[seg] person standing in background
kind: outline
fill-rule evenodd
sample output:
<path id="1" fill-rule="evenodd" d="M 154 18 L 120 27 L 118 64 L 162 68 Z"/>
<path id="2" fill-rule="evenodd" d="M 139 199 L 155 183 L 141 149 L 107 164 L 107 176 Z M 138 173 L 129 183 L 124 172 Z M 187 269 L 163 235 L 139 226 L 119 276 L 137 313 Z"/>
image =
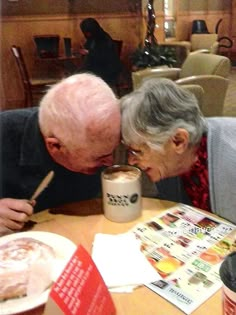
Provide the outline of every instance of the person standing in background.
<path id="1" fill-rule="evenodd" d="M 122 67 L 118 52 L 116 45 L 110 35 L 106 32 L 103 29 L 95 19 L 91 18 L 86 18 L 80 23 L 80 27 L 85 37 L 86 41 L 83 48 L 80 50 L 80 54 L 84 55 L 84 62 L 79 71 L 91 72 L 97 75 L 103 79 L 106 83 L 112 86 L 116 83 Z"/>

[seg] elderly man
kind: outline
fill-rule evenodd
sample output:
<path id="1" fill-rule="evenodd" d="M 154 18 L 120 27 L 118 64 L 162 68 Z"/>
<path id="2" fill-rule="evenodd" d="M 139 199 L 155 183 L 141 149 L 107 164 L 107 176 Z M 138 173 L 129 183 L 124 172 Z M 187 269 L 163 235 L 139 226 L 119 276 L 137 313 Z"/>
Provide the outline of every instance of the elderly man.
<path id="1" fill-rule="evenodd" d="M 39 108 L 32 108 L 3 111 L 0 116 L 1 126 L 1 164 L 0 215 L 0 234 L 6 234 L 21 229 L 32 213 L 36 211 L 66 203 L 96 197 L 100 191 L 100 174 L 103 166 L 110 166 L 113 161 L 113 152 L 120 140 L 120 113 L 117 99 L 108 85 L 101 79 L 91 74 L 78 74 L 68 78 L 53 86 L 43 98 Z M 29 202 L 28 200 L 39 183 L 51 169 L 56 175 L 47 189 L 38 197 L 36 202 Z"/>

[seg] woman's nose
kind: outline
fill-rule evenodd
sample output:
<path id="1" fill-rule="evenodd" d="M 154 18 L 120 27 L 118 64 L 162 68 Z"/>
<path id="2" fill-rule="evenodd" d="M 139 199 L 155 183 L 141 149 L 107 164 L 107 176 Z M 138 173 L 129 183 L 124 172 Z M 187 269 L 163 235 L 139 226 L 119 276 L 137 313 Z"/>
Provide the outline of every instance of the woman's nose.
<path id="1" fill-rule="evenodd" d="M 133 165 L 137 164 L 137 158 L 134 156 L 130 154 L 128 156 L 128 164 Z"/>

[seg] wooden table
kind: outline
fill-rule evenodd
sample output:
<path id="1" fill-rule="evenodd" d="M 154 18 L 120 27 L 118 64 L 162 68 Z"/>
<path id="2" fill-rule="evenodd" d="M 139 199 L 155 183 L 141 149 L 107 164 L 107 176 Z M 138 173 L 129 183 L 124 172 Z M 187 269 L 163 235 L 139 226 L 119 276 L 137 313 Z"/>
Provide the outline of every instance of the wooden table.
<path id="1" fill-rule="evenodd" d="M 116 234 L 126 232 L 139 222 L 147 220 L 158 214 L 162 211 L 174 205 L 174 203 L 163 201 L 157 199 L 143 198 L 143 212 L 141 217 L 135 221 L 127 223 L 115 223 L 106 219 L 102 213 L 102 205 L 100 199 L 85 201 L 68 205 L 57 209 L 52 210 L 53 214 L 47 210 L 34 215 L 32 219 L 40 223 L 35 224 L 30 230 L 35 231 L 45 231 L 59 234 L 71 240 L 76 244 L 82 244 L 91 254 L 91 248 L 94 237 L 96 233 L 103 233 Z M 139 288 L 135 289 L 133 293 L 113 293 L 112 295 L 117 311 L 117 315 L 179 315 L 184 313 L 167 301 L 144 286 Z M 220 290 L 215 294 L 196 310 L 191 314 L 196 315 L 210 314 L 222 315 L 221 294 Z M 33 310 L 26 312 L 20 314 L 22 315 L 43 315 L 44 305 Z M 95 213 L 94 216 L 90 214 Z"/>
<path id="2" fill-rule="evenodd" d="M 37 60 L 49 61 L 53 62 L 53 61 L 55 62 L 59 61 L 57 62 L 68 60 L 74 61 L 81 60 L 83 56 L 78 54 L 74 55 L 73 54 L 69 55 L 60 55 L 57 57 L 42 57 L 44 58 L 40 57 L 37 57 Z"/>
<path id="3" fill-rule="evenodd" d="M 41 77 L 46 74 L 46 75 L 50 76 L 50 74 L 56 77 L 58 77 L 62 78 L 69 75 L 68 74 L 67 64 L 70 63 L 75 66 L 75 69 L 80 67 L 82 65 L 83 61 L 83 56 L 79 55 L 75 54 L 77 55 L 65 56 L 67 55 L 61 55 L 57 57 L 53 58 L 44 58 L 36 57 L 35 62 L 34 69 L 35 67 L 35 76 Z"/>

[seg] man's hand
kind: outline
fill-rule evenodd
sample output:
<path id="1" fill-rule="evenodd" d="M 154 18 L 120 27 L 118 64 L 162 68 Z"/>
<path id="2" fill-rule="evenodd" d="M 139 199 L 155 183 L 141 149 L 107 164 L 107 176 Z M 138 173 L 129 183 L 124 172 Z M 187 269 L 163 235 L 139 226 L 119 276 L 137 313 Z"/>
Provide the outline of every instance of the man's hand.
<path id="1" fill-rule="evenodd" d="M 2 198 L 4 199 L 0 199 L 0 236 L 12 233 L 22 229 L 24 225 L 29 219 L 33 212 L 33 206 L 35 205 L 35 201 L 24 200 L 22 199 Z"/>
<path id="2" fill-rule="evenodd" d="M 79 51 L 80 54 L 82 55 L 86 55 L 90 52 L 89 51 L 83 48 L 82 47 Z"/>

